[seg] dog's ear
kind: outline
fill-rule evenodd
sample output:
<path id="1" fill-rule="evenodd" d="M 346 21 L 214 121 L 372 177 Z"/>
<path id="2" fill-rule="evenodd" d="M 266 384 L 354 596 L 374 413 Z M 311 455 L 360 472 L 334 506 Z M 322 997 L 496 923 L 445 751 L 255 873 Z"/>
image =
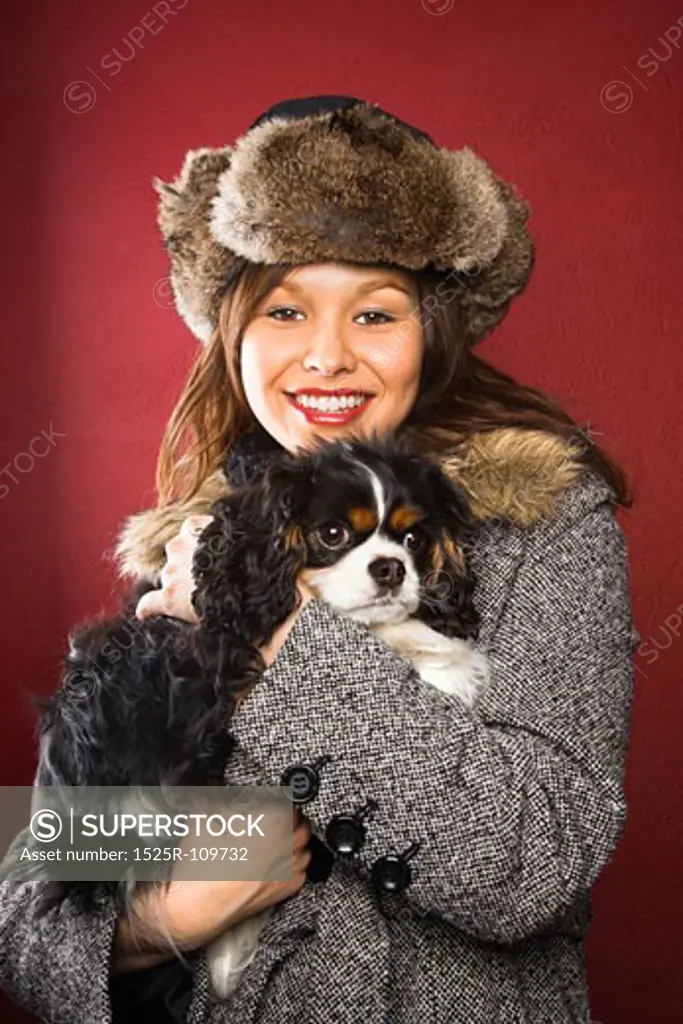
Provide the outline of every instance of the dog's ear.
<path id="1" fill-rule="evenodd" d="M 296 607 L 298 600 L 296 583 L 298 574 L 306 561 L 306 545 L 302 527 L 304 509 L 309 498 L 313 475 L 294 457 L 284 457 L 269 466 L 259 480 L 244 487 L 216 504 L 212 510 L 214 519 L 204 530 L 194 558 L 193 571 L 197 586 L 192 600 L 204 630 L 226 635 L 233 644 L 241 644 L 249 663 L 248 649 L 268 642 L 279 625 Z M 252 664 L 245 663 L 244 669 L 254 668 Z"/>
<path id="2" fill-rule="evenodd" d="M 438 631 L 452 637 L 477 639 L 481 620 L 474 604 L 473 597 L 476 580 L 466 558 L 466 548 L 459 539 L 442 530 L 433 544 L 431 554 L 431 566 L 421 582 L 421 599 L 417 616 Z"/>
<path id="3" fill-rule="evenodd" d="M 439 530 L 431 551 L 431 566 L 422 582 L 422 598 L 418 613 L 421 618 L 435 629 L 449 636 L 464 638 L 477 638 L 480 620 L 472 599 L 476 580 L 468 562 L 468 552 L 475 526 L 467 494 L 463 487 L 448 478 L 438 466 L 429 466 L 425 473 L 423 493 L 428 497 L 429 507 L 438 510 Z"/>
<path id="4" fill-rule="evenodd" d="M 34 784 L 43 787 L 54 786 L 115 785 L 120 780 L 102 777 L 102 773 L 107 761 L 104 738 L 108 736 L 107 707 L 104 680 L 107 674 L 100 665 L 110 638 L 107 621 L 95 621 L 76 626 L 69 634 L 69 653 L 64 656 L 59 687 L 50 695 L 31 693 L 30 700 L 39 717 L 36 726 L 38 745 L 38 760 Z M 111 621 L 117 625 L 122 621 L 118 618 Z"/>
<path id="5" fill-rule="evenodd" d="M 448 534 L 468 540 L 477 522 L 472 515 L 468 493 L 462 485 L 447 476 L 439 465 L 432 463 L 426 470 L 424 482 L 425 491 L 429 496 L 430 508 L 437 509 L 443 521 L 444 528 Z"/>

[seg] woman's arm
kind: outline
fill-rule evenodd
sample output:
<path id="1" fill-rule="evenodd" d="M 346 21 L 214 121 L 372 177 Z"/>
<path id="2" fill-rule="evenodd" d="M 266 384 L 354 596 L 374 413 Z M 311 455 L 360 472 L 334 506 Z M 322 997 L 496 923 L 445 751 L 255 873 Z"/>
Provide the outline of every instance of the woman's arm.
<path id="1" fill-rule="evenodd" d="M 39 880 L 22 882 L 5 880 L 0 883 L 0 986 L 20 1005 L 50 1024 L 65 1021 L 111 1024 L 110 977 L 123 973 L 142 970 L 174 958 L 173 950 L 153 952 L 141 948 L 140 937 L 132 935 L 127 914 L 119 912 L 112 894 L 101 887 L 96 894 L 94 910 L 86 912 L 68 899 L 48 911 L 38 909 L 42 889 L 46 883 Z M 15 838 L 7 856 L 11 859 L 12 851 L 25 845 L 27 828 Z"/>
<path id="2" fill-rule="evenodd" d="M 205 948 L 227 929 L 295 895 L 303 887 L 311 858 L 309 825 L 296 812 L 291 842 L 291 874 L 283 880 L 265 881 L 184 880 L 178 888 L 137 890 L 131 911 L 141 927 L 132 931 L 127 913 L 118 911 L 113 894 L 100 887 L 95 898 L 95 910 L 86 913 L 67 898 L 50 910 L 37 912 L 42 881 L 0 881 L 0 984 L 14 1000 L 49 1024 L 69 1021 L 78 1024 L 111 1024 L 110 978 L 156 966 L 175 958 L 168 940 L 185 953 L 193 953 L 192 1021 L 200 1024 L 208 1010 L 208 965 Z M 7 855 L 9 859 L 26 844 L 26 828 L 16 837 Z M 289 858 L 289 844 L 282 854 Z"/>
<path id="3" fill-rule="evenodd" d="M 276 658 L 236 714 L 231 726 L 239 746 L 229 765 L 229 783 L 278 782 L 286 768 L 327 755 L 332 760 L 321 769 L 319 794 L 302 809 L 322 836 L 333 815 L 352 812 L 371 798 L 378 804 L 356 863 L 367 878 L 379 857 L 421 844 L 411 863 L 413 879 L 403 896 L 418 913 L 435 913 L 465 931 L 487 940 L 513 942 L 555 925 L 577 901 L 584 899 L 620 839 L 626 816 L 623 783 L 632 701 L 634 637 L 625 539 L 603 486 L 587 483 L 568 496 L 559 516 L 530 532 L 524 557 L 488 652 L 494 682 L 474 711 L 422 681 L 411 666 L 365 628 L 314 599 L 300 613 Z M 260 778 L 254 778 L 253 758 L 260 762 Z"/>
<path id="4" fill-rule="evenodd" d="M 86 914 L 75 909 L 68 901 L 39 918 L 35 913 L 37 887 L 44 883 L 32 881 L 20 882 L 2 881 L 0 885 L 0 986 L 20 1005 L 47 1022 L 72 1021 L 76 1024 L 110 1024 L 111 1018 L 109 999 L 109 967 L 117 915 L 113 899 L 104 895 L 96 911 Z"/>

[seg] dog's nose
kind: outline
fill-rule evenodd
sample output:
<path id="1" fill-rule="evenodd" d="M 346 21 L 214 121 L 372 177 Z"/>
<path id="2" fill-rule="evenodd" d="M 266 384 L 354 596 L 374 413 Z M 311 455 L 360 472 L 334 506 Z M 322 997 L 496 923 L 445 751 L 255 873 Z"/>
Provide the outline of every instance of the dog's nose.
<path id="1" fill-rule="evenodd" d="M 386 587 L 397 588 L 403 581 L 405 577 L 405 566 L 403 562 L 397 558 L 387 557 L 381 557 L 376 559 L 368 566 L 368 570 L 373 579 L 379 584 Z"/>

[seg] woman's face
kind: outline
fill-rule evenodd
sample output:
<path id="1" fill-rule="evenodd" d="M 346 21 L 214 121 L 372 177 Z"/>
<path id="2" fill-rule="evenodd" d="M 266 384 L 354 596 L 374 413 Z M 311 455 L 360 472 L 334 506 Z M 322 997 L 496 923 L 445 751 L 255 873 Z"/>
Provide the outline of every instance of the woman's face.
<path id="1" fill-rule="evenodd" d="M 423 333 L 416 311 L 419 296 L 410 276 L 399 271 L 324 262 L 296 267 L 262 302 L 244 331 L 240 357 L 241 376 L 248 404 L 261 425 L 286 449 L 307 448 L 316 437 L 334 438 L 366 435 L 375 430 L 381 435 L 396 429 L 405 418 L 416 400 L 423 357 Z"/>

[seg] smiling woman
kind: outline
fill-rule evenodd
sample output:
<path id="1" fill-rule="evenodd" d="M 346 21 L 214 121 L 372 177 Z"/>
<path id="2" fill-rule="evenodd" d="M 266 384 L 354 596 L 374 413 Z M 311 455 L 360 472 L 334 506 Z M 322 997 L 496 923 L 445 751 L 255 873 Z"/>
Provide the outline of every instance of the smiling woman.
<path id="1" fill-rule="evenodd" d="M 244 331 L 241 347 L 240 372 L 248 404 L 266 430 L 286 448 L 308 447 L 315 436 L 344 436 L 376 429 L 381 433 L 397 429 L 415 403 L 424 349 L 422 326 L 414 314 L 420 296 L 410 277 L 386 271 L 381 278 L 375 268 L 363 268 L 331 263 L 320 263 L 293 269 L 259 306 Z M 380 337 L 399 334 L 403 340 L 400 351 L 381 370 L 372 364 Z"/>
<path id="2" fill-rule="evenodd" d="M 223 290 L 216 314 L 216 327 L 208 334 L 166 428 L 157 463 L 156 482 L 160 508 L 181 500 L 188 503 L 189 514 L 207 508 L 200 490 L 221 492 L 224 456 L 258 424 L 287 449 L 308 446 L 314 436 L 348 437 L 397 428 L 426 452 L 452 453 L 475 434 L 503 448 L 512 435 L 499 433 L 504 428 L 535 430 L 570 443 L 582 460 L 596 468 L 626 506 L 629 500 L 624 473 L 555 401 L 536 388 L 520 383 L 474 354 L 469 337 L 468 303 L 486 287 L 484 271 L 467 275 L 427 267 L 417 272 L 381 262 L 367 267 L 343 261 L 264 265 L 237 259 L 230 268 L 228 291 Z M 334 411 L 332 398 L 346 394 L 360 411 Z M 489 472 L 500 456 L 491 452 Z M 493 317 L 493 303 L 490 299 L 486 317 Z M 484 468 L 472 461 L 478 475 Z"/>
<path id="3" fill-rule="evenodd" d="M 216 671 L 190 678 L 206 688 L 222 742 L 213 749 L 203 717 L 188 720 L 188 705 L 176 699 L 178 736 L 169 736 L 164 669 L 154 658 L 143 663 L 160 692 L 161 725 L 138 743 L 122 728 L 119 743 L 93 743 L 92 729 L 78 731 L 79 756 L 101 755 L 126 771 L 129 755 L 195 740 L 230 785 L 292 785 L 298 818 L 293 840 L 293 882 L 274 890 L 259 882 L 237 893 L 227 882 L 157 894 L 129 915 L 104 896 L 92 915 L 69 905 L 41 918 L 35 891 L 1 888 L 1 983 L 39 1016 L 111 1024 L 119 971 L 141 972 L 133 1003 L 164 987 L 163 1019 L 201 1024 L 282 1024 L 287 1022 L 488 1024 L 492 1021 L 569 1024 L 589 1019 L 584 940 L 591 919 L 590 890 L 614 851 L 625 824 L 624 769 L 629 736 L 635 644 L 626 545 L 615 512 L 631 502 L 625 475 L 556 402 L 477 357 L 473 350 L 501 321 L 529 278 L 533 263 L 527 203 L 467 146 L 452 152 L 381 108 L 352 97 L 324 96 L 285 101 L 262 114 L 233 146 L 191 150 L 173 183 L 158 182 L 159 217 L 177 310 L 203 345 L 165 430 L 157 467 L 158 505 L 127 518 L 116 545 L 120 571 L 147 588 L 145 614 L 165 628 L 182 616 L 211 633 L 222 653 Z M 411 469 L 409 487 L 390 487 L 373 450 L 371 474 L 334 467 L 326 477 L 312 452 L 305 487 L 297 473 L 315 439 L 400 436 L 418 465 L 432 457 L 467 511 L 468 559 L 442 541 L 476 615 L 478 648 L 487 658 L 487 683 L 473 704 L 432 684 L 372 628 L 391 602 L 429 597 L 429 572 L 445 563 L 420 544 L 416 511 L 426 502 L 440 514 L 449 502 Z M 272 603 L 279 625 L 255 633 L 269 641 L 253 661 L 252 683 L 228 712 L 215 696 L 244 676 L 228 667 L 237 634 L 191 590 L 202 572 L 192 525 L 204 524 L 203 538 L 218 536 L 221 514 L 242 560 L 225 571 L 230 597 L 238 579 L 248 597 L 231 600 L 231 622 L 254 636 L 249 613 Z M 232 960 L 223 978 L 212 977 L 206 949 L 220 936 L 232 952 L 263 909 L 270 909 L 254 958 Z M 179 949 L 199 952 L 191 968 L 149 977 L 140 969 L 173 957 Z M 130 672 L 112 688 L 116 707 L 141 719 L 147 703 L 130 700 Z M 288 557 L 302 600 L 284 588 L 273 530 Z M 306 874 L 313 851 L 325 849 L 325 870 Z M 296 483 L 271 484 L 290 459 Z M 446 614 L 436 601 L 434 630 Z M 314 572 L 315 597 L 304 577 Z M 109 722 L 96 703 L 95 720 Z"/>

